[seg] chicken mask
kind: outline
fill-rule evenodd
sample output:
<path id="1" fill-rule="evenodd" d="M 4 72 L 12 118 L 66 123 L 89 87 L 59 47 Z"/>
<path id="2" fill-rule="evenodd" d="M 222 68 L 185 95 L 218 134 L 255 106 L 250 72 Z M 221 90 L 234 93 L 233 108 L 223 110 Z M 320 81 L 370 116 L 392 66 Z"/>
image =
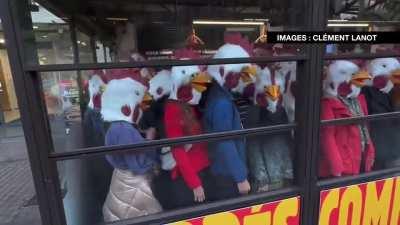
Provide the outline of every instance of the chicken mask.
<path id="1" fill-rule="evenodd" d="M 368 65 L 368 71 L 372 77 L 372 81 L 368 83 L 369 86 L 373 86 L 381 91 L 385 93 L 389 93 L 395 85 L 400 85 L 400 65 L 399 61 L 395 58 L 379 58 L 370 61 Z"/>
<path id="2" fill-rule="evenodd" d="M 365 81 L 371 79 L 367 71 L 361 70 L 359 66 L 355 63 L 351 61 L 343 60 L 338 60 L 333 62 L 328 66 L 327 73 L 323 86 L 325 95 L 328 96 L 347 98 L 357 98 L 361 91 L 361 87 L 365 85 Z"/>
<path id="3" fill-rule="evenodd" d="M 150 79 L 149 84 L 149 93 L 152 97 L 156 101 L 165 96 L 169 96 L 172 89 L 172 87 L 171 72 L 167 70 L 162 70 L 155 74 L 156 75 Z"/>
<path id="4" fill-rule="evenodd" d="M 233 92 L 242 94 L 244 90 L 247 86 L 255 81 L 256 67 L 248 63 L 242 64 L 234 64 L 216 65 L 212 65 L 208 66 L 208 72 L 219 85 Z M 224 58 L 247 58 L 251 56 L 252 52 L 252 46 L 247 39 L 242 38 L 240 34 L 226 34 L 225 37 L 225 44 L 218 49 L 213 58 L 217 59 Z"/>
<path id="5" fill-rule="evenodd" d="M 172 99 L 181 101 L 194 105 L 200 104 L 199 103 L 203 92 L 206 91 L 208 86 L 211 82 L 211 78 L 207 73 L 203 71 L 201 67 L 196 65 L 189 66 L 175 66 L 171 68 L 171 75 L 172 87 L 171 92 L 169 98 Z M 182 60 L 193 59 L 199 57 L 196 53 L 191 50 L 186 49 L 182 49 L 175 52 L 175 57 Z"/>
<path id="6" fill-rule="evenodd" d="M 107 82 L 104 72 L 105 71 L 99 70 L 91 71 L 90 78 L 87 83 L 88 87 L 89 100 L 88 107 L 94 109 L 101 109 L 101 98 L 102 92 L 103 92 Z"/>
<path id="7" fill-rule="evenodd" d="M 254 99 L 254 104 L 262 107 L 266 107 L 269 112 L 275 113 L 280 105 L 282 100 L 281 93 L 284 87 L 284 80 L 277 76 L 274 70 L 271 74 L 270 68 L 266 67 L 262 69 L 258 67 L 256 78 L 255 86 Z"/>
<path id="8" fill-rule="evenodd" d="M 147 104 L 145 104 L 149 99 L 149 95 L 147 92 L 147 81 L 134 71 L 127 69 L 112 70 L 110 77 L 117 78 L 110 80 L 102 96 L 102 105 L 101 111 L 104 121 L 112 122 L 115 121 L 125 121 L 131 123 L 138 123 L 141 117 L 143 111 Z"/>

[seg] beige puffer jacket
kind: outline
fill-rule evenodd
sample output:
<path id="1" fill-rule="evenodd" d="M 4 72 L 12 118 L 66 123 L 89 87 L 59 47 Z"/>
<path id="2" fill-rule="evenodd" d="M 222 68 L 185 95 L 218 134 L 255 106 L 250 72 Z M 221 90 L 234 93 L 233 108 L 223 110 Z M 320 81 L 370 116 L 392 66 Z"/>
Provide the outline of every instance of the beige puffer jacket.
<path id="1" fill-rule="evenodd" d="M 148 174 L 140 175 L 135 175 L 131 172 L 126 170 L 114 169 L 109 192 L 103 207 L 103 214 L 105 222 L 109 222 L 141 216 L 152 214 L 162 211 L 162 207 L 154 196 L 150 187 L 152 179 L 152 175 Z"/>

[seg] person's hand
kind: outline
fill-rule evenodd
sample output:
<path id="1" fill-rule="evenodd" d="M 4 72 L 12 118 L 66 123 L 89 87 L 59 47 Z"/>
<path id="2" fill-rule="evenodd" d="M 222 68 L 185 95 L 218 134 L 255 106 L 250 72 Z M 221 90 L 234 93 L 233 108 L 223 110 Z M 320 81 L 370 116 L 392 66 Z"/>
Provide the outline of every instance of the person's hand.
<path id="1" fill-rule="evenodd" d="M 249 183 L 247 179 L 245 181 L 237 183 L 238 189 L 240 194 L 248 194 L 251 188 Z"/>
<path id="2" fill-rule="evenodd" d="M 197 202 L 203 202 L 205 199 L 205 195 L 204 190 L 202 186 L 200 186 L 198 187 L 194 189 L 193 188 L 194 197 L 194 201 Z"/>
<path id="3" fill-rule="evenodd" d="M 156 137 L 156 129 L 152 127 L 149 128 L 145 131 L 146 135 L 146 139 L 149 140 L 154 140 Z"/>

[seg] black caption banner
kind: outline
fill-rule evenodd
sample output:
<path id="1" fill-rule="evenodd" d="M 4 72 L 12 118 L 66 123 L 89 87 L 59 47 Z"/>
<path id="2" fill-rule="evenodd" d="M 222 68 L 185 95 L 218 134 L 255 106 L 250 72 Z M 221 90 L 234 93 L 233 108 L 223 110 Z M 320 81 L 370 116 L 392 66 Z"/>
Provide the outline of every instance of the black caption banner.
<path id="1" fill-rule="evenodd" d="M 267 43 L 331 43 L 367 43 L 371 44 L 396 43 L 400 43 L 400 32 L 267 32 Z"/>

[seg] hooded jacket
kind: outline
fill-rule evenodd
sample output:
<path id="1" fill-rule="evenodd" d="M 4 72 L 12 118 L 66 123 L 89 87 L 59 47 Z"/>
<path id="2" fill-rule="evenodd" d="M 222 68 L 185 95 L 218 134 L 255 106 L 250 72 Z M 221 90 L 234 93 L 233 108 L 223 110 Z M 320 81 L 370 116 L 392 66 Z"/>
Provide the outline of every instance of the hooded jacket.
<path id="1" fill-rule="evenodd" d="M 237 183 L 242 182 L 247 179 L 246 153 L 245 146 L 245 138 L 237 138 L 233 139 L 223 140 L 209 143 L 209 148 L 211 163 L 211 172 L 215 175 L 225 176 Z M 207 132 L 219 132 L 237 130 L 243 129 L 239 113 L 235 105 L 234 104 L 232 95 L 226 90 L 218 84 L 214 82 L 207 95 L 204 117 L 204 126 Z"/>
<path id="2" fill-rule="evenodd" d="M 348 125 L 331 125 L 321 127 L 320 133 L 321 137 L 320 141 L 321 147 L 321 152 L 319 162 L 319 177 L 327 177 L 341 175 L 354 175 L 358 174 L 362 171 L 369 172 L 373 166 L 375 155 L 374 143 L 369 139 L 365 149 L 362 151 L 360 130 L 359 129 L 358 124 L 350 124 Z M 345 104 L 342 103 L 339 99 L 331 97 L 325 97 L 321 99 L 321 120 L 328 120 L 353 117 L 351 113 Z M 366 101 L 364 95 L 360 94 L 358 99 L 364 115 L 368 115 L 368 111 Z M 363 155 L 365 159 L 362 166 L 362 159 Z"/>

